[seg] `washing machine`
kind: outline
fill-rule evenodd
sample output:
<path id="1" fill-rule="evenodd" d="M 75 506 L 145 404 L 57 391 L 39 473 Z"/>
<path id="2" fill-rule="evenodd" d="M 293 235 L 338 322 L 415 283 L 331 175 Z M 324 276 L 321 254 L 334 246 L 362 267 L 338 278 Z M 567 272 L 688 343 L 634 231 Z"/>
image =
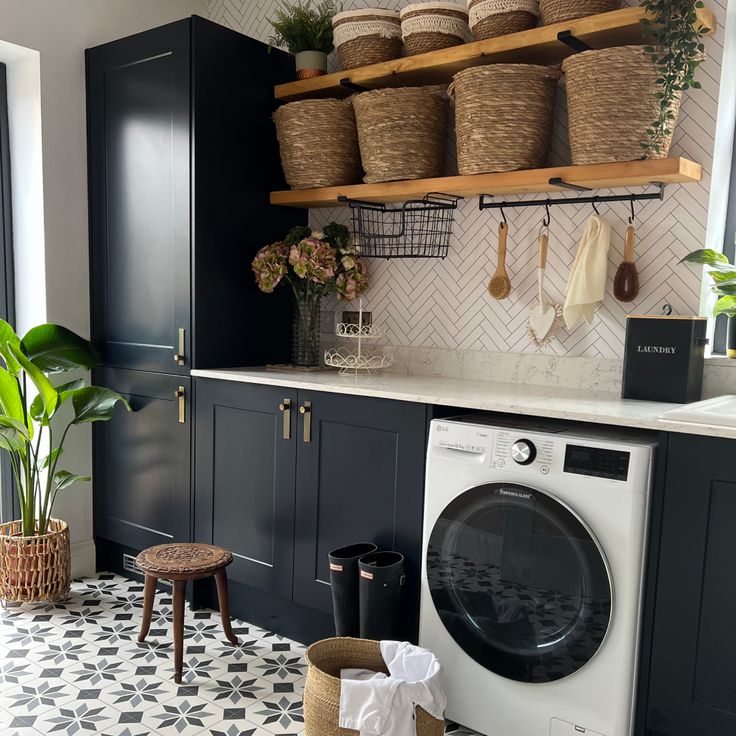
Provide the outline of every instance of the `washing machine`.
<path id="1" fill-rule="evenodd" d="M 654 435 L 518 419 L 512 422 L 475 415 L 464 418 L 432 421 L 427 456 L 420 628 L 420 643 L 435 652 L 443 665 L 449 718 L 489 736 L 630 736 L 632 730 L 649 494 L 656 443 Z"/>

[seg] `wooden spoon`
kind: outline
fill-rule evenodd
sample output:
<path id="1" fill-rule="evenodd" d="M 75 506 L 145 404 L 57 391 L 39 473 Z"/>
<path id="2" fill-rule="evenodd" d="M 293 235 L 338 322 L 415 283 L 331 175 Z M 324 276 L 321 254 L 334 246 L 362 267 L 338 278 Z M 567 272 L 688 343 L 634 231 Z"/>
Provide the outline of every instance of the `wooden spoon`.
<path id="1" fill-rule="evenodd" d="M 499 238 L 498 243 L 498 261 L 496 270 L 489 284 L 488 289 L 491 296 L 498 300 L 502 300 L 508 297 L 512 289 L 511 281 L 506 271 L 505 264 L 507 245 L 508 225 L 505 221 L 499 224 L 498 234 Z"/>

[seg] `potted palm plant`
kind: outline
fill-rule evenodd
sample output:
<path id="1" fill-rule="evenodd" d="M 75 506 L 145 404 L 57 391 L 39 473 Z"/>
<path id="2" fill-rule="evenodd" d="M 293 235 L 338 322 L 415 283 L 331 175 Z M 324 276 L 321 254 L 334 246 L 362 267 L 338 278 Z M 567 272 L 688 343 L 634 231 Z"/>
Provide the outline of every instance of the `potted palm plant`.
<path id="1" fill-rule="evenodd" d="M 326 74 L 327 68 L 327 56 L 333 49 L 332 17 L 337 12 L 334 0 L 324 0 L 313 6 L 311 0 L 296 0 L 290 4 L 282 0 L 277 7 L 274 19 L 269 21 L 275 32 L 269 40 L 271 45 L 286 49 L 295 56 L 297 79 L 305 79 Z"/>
<path id="2" fill-rule="evenodd" d="M 72 427 L 86 423 L 109 420 L 117 403 L 130 410 L 129 404 L 121 395 L 107 388 L 87 385 L 81 377 L 54 386 L 48 376 L 79 370 L 89 370 L 99 363 L 98 354 L 91 344 L 70 330 L 56 324 L 44 324 L 33 328 L 21 339 L 7 322 L 0 321 L 0 448 L 8 453 L 20 507 L 21 519 L 0 525 L 0 600 L 25 602 L 62 599 L 69 593 L 70 575 L 69 530 L 66 523 L 51 516 L 57 494 L 77 482 L 91 479 L 59 468 L 66 438 Z M 71 406 L 71 412 L 61 411 L 64 406 Z"/>
<path id="3" fill-rule="evenodd" d="M 711 249 L 701 249 L 691 252 L 681 262 L 697 263 L 709 267 L 709 274 L 713 281 L 712 292 L 718 296 L 713 311 L 713 316 L 725 315 L 728 319 L 727 344 L 727 357 L 736 358 L 736 306 L 736 265 L 730 263 L 728 259 L 724 254 Z"/>

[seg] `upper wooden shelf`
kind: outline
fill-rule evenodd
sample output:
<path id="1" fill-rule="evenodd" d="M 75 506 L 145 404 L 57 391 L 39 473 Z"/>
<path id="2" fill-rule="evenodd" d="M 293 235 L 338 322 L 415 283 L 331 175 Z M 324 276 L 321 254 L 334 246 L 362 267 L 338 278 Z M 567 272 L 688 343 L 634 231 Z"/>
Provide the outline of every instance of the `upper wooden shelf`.
<path id="1" fill-rule="evenodd" d="M 580 166 L 568 166 L 509 172 L 447 177 L 300 190 L 271 192 L 270 202 L 275 205 L 312 208 L 333 207 L 344 204 L 337 199 L 341 196 L 357 200 L 386 203 L 421 198 L 431 192 L 466 197 L 483 194 L 496 195 L 559 192 L 568 191 L 563 187 L 550 183 L 551 179 L 558 178 L 567 183 L 594 189 L 640 186 L 651 184 L 692 183 L 700 181 L 702 176 L 702 166 L 683 158 L 648 160 Z"/>
<path id="2" fill-rule="evenodd" d="M 454 73 L 472 66 L 501 62 L 531 63 L 548 65 L 557 64 L 575 51 L 557 38 L 558 34 L 567 31 L 575 38 L 595 49 L 643 43 L 646 39 L 640 20 L 648 15 L 641 7 L 627 7 L 619 10 L 586 17 L 569 22 L 545 26 L 526 31 L 363 67 L 275 86 L 275 98 L 288 101 L 311 97 L 344 97 L 354 92 L 340 83 L 346 79 L 354 84 L 369 88 L 449 83 Z M 707 8 L 697 10 L 699 23 L 714 31 L 716 26 L 715 16 Z"/>

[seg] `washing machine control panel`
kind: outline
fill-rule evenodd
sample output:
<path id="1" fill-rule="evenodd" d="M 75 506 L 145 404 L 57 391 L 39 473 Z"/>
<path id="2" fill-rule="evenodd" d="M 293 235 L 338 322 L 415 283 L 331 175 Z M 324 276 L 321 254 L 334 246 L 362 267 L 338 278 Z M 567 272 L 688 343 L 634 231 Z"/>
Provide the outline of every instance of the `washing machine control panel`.
<path id="1" fill-rule="evenodd" d="M 554 440 L 536 436 L 533 440 L 515 433 L 504 431 L 499 431 L 496 436 L 496 440 L 491 466 L 497 469 L 520 469 L 524 467 L 543 475 L 549 474 L 552 462 L 554 446 Z"/>

